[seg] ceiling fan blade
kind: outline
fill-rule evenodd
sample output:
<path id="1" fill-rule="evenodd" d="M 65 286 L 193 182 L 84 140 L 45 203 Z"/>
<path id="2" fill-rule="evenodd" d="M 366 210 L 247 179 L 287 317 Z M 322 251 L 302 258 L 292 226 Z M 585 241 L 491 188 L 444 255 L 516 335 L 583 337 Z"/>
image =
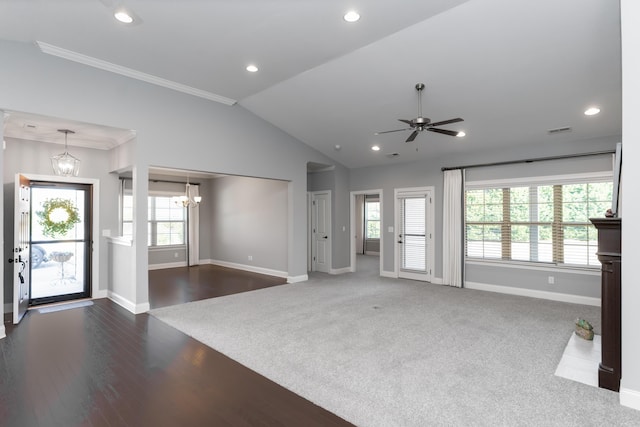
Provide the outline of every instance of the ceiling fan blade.
<path id="1" fill-rule="evenodd" d="M 402 119 L 398 119 L 398 120 L 407 124 L 411 126 L 413 126 L 413 124 L 411 120 Z"/>
<path id="2" fill-rule="evenodd" d="M 453 118 L 455 119 L 451 119 L 443 121 L 432 123 L 429 124 L 429 126 L 437 126 L 455 123 L 465 121 L 461 118 Z"/>
<path id="3" fill-rule="evenodd" d="M 419 132 L 416 130 L 409 136 L 405 142 L 411 142 L 415 139 Z"/>
<path id="4" fill-rule="evenodd" d="M 403 128 L 405 129 L 401 129 L 385 131 L 375 132 L 374 135 L 378 135 L 395 132 L 410 130 L 412 128 Z"/>
<path id="5" fill-rule="evenodd" d="M 429 128 L 425 130 L 427 130 L 433 132 L 440 133 L 446 135 L 453 136 L 457 136 L 459 132 L 442 129 L 434 128 Z"/>

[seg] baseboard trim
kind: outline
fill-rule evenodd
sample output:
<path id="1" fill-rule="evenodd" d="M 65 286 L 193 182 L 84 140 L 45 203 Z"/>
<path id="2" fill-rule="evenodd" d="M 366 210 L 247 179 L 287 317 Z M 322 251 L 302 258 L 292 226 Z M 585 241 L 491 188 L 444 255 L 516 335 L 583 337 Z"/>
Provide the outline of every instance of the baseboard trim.
<path id="1" fill-rule="evenodd" d="M 619 391 L 620 405 L 628 407 L 636 410 L 640 410 L 640 391 L 625 388 L 621 387 Z"/>
<path id="2" fill-rule="evenodd" d="M 256 273 L 285 278 L 288 277 L 288 273 L 286 272 L 248 265 L 218 260 L 210 260 L 210 264 L 252 272 Z"/>
<path id="3" fill-rule="evenodd" d="M 391 272 L 383 270 L 380 271 L 380 275 L 381 277 L 392 278 L 397 278 L 397 274 L 395 272 Z"/>
<path id="4" fill-rule="evenodd" d="M 0 325 L 0 339 L 5 338 L 6 336 L 5 327 L 4 325 Z"/>
<path id="5" fill-rule="evenodd" d="M 108 298 L 117 304 L 134 314 L 139 314 L 144 313 L 150 310 L 150 304 L 148 303 L 136 304 L 132 302 L 118 294 L 112 291 L 108 291 Z"/>
<path id="6" fill-rule="evenodd" d="M 287 276 L 287 283 L 296 283 L 306 281 L 308 280 L 308 275 L 306 274 L 302 275 L 296 276 Z"/>
<path id="7" fill-rule="evenodd" d="M 346 267 L 338 269 L 330 269 L 329 274 L 334 275 L 338 275 L 347 273 L 351 272 L 351 267 L 349 266 L 350 267 Z"/>
<path id="8" fill-rule="evenodd" d="M 432 277 L 430 283 L 439 285 L 443 285 L 443 279 L 441 278 L 436 277 Z"/>
<path id="9" fill-rule="evenodd" d="M 158 264 L 152 264 L 148 265 L 148 270 L 155 270 L 171 268 L 184 267 L 188 266 L 187 265 L 185 261 L 184 261 L 179 262 L 166 263 Z"/>
<path id="10" fill-rule="evenodd" d="M 597 298 L 552 292 L 520 288 L 518 288 L 473 282 L 466 281 L 463 288 L 485 291 L 536 298 L 578 304 L 601 307 L 601 300 Z"/>

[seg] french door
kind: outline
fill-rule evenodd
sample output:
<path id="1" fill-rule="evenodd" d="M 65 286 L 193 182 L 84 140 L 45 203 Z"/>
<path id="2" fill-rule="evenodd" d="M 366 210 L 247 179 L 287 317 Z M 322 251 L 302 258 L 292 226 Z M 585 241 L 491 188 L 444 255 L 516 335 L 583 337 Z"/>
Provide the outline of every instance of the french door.
<path id="1" fill-rule="evenodd" d="M 432 276 L 433 251 L 432 244 L 433 211 L 432 196 L 432 186 L 423 188 L 403 189 L 396 190 L 396 228 L 397 232 L 396 261 L 398 277 L 431 282 Z"/>
<path id="2" fill-rule="evenodd" d="M 91 209 L 92 203 L 92 186 L 88 184 L 47 182 L 31 181 L 30 186 L 31 205 L 30 226 L 30 292 L 29 305 L 35 305 L 91 297 L 91 285 L 92 221 Z"/>

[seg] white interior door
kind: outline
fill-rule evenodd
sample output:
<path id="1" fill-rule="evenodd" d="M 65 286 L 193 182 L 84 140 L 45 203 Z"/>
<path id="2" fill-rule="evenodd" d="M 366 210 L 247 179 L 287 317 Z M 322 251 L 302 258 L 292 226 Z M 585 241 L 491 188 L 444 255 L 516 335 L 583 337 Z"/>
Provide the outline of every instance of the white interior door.
<path id="1" fill-rule="evenodd" d="M 312 194 L 312 271 L 324 272 L 328 273 L 330 269 L 331 243 L 331 224 L 330 205 L 331 201 L 329 192 L 318 192 Z"/>
<path id="2" fill-rule="evenodd" d="M 398 277 L 424 281 L 431 281 L 432 270 L 431 265 L 431 250 L 432 232 L 431 228 L 432 202 L 431 191 L 427 190 L 416 191 L 398 192 L 396 197 L 397 241 L 396 259 L 398 268 Z"/>
<path id="3" fill-rule="evenodd" d="M 27 178 L 17 173 L 15 181 L 15 186 L 14 247 L 11 260 L 14 265 L 14 296 L 13 323 L 17 325 L 26 312 L 29 304 L 30 266 L 30 183 Z"/>

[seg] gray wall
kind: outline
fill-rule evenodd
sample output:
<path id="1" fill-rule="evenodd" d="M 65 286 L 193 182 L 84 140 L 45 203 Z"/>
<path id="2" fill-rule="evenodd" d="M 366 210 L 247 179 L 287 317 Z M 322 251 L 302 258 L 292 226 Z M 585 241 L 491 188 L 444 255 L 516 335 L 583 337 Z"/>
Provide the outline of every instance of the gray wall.
<path id="1" fill-rule="evenodd" d="M 20 111 L 133 130 L 137 133 L 136 143 L 112 158 L 112 167 L 116 169 L 131 168 L 134 184 L 135 221 L 139 225 L 134 230 L 135 278 L 133 285 L 136 289 L 134 305 L 148 302 L 147 252 L 145 223 L 148 188 L 148 169 L 150 165 L 277 179 L 290 181 L 290 213 L 287 228 L 290 243 L 286 263 L 289 275 L 297 278 L 306 276 L 306 166 L 308 161 L 327 164 L 336 163 L 237 105 L 230 107 L 41 53 L 34 44 L 0 41 L 0 54 L 3 64 L 0 68 L 0 109 Z M 20 159 L 27 164 L 30 159 Z"/>
<path id="2" fill-rule="evenodd" d="M 349 251 L 350 239 L 349 224 L 350 220 L 349 211 L 350 208 L 348 184 L 349 186 L 349 170 L 339 165 L 328 171 L 308 173 L 307 184 L 307 191 L 312 192 L 330 190 L 331 194 L 332 254 L 332 260 L 330 268 L 334 270 L 346 268 L 350 266 L 350 256 Z"/>
<path id="3" fill-rule="evenodd" d="M 473 164 L 570 154 L 569 147 L 548 143 L 532 148 L 517 149 L 471 156 L 462 154 L 442 159 L 431 159 L 427 161 L 355 169 L 351 169 L 350 182 L 351 191 L 381 188 L 388 197 L 384 197 L 382 232 L 391 237 L 387 227 L 394 225 L 394 189 L 408 187 L 435 186 L 435 254 L 434 277 L 442 278 L 442 212 L 443 174 L 440 168 Z M 558 273 L 559 279 L 551 290 L 548 286 L 548 276 L 557 274 L 543 271 L 539 272 L 510 268 L 506 271 L 503 267 L 479 266 L 468 267 L 466 281 L 497 285 L 526 287 L 530 289 L 545 290 L 595 297 L 599 296 L 599 278 L 593 275 Z M 469 169 L 466 177 L 468 181 L 475 180 L 500 179 L 534 176 L 542 176 L 612 170 L 611 156 L 603 156 L 522 164 L 487 168 Z M 578 145 L 581 152 L 613 150 L 619 137 L 580 141 Z M 384 260 L 383 271 L 394 272 L 394 238 L 384 239 Z M 520 280 L 521 275 L 526 275 L 528 280 Z"/>
<path id="4" fill-rule="evenodd" d="M 37 142 L 6 137 L 5 140 L 3 181 L 4 185 L 4 254 L 10 254 L 13 247 L 14 225 L 14 190 L 15 174 L 20 173 L 44 175 L 53 175 L 50 161 L 50 157 L 64 151 L 64 145 Z M 99 224 L 100 230 L 110 230 L 112 235 L 116 235 L 118 230 L 118 211 L 110 207 L 118 206 L 118 177 L 109 173 L 109 163 L 110 155 L 108 151 L 83 148 L 71 146 L 68 151 L 81 160 L 79 177 L 84 178 L 100 179 L 100 201 Z M 106 267 L 108 258 L 107 243 L 106 239 L 101 236 L 92 236 L 99 249 L 99 258 L 98 262 L 100 266 L 99 289 L 106 290 L 108 286 L 107 276 L 108 272 Z M 4 294 L 6 303 L 10 303 L 13 298 L 13 269 L 5 268 L 4 275 L 5 290 Z"/>
<path id="5" fill-rule="evenodd" d="M 212 208 L 210 212 L 211 232 L 209 239 L 211 258 L 214 260 L 258 267 L 284 272 L 288 271 L 287 260 L 288 187 L 289 183 L 285 181 L 232 176 L 211 179 L 211 190 L 205 197 L 210 197 Z M 205 215 L 201 211 L 201 217 Z M 247 259 L 251 256 L 252 260 Z"/>

